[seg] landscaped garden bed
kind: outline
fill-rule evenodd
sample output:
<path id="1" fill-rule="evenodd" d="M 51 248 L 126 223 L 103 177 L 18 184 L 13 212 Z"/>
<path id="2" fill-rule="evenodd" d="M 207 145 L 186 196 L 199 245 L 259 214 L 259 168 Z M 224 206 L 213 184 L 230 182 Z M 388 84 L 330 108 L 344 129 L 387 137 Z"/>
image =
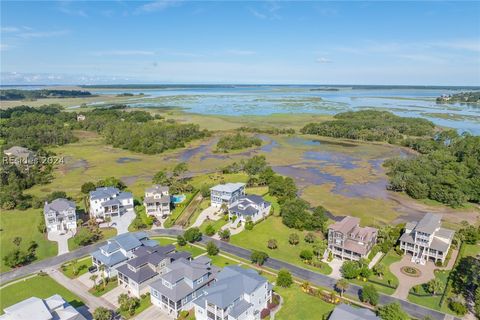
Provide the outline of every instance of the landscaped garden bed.
<path id="1" fill-rule="evenodd" d="M 411 277 L 420 277 L 422 273 L 421 272 L 419 269 L 411 266 L 405 266 L 401 267 L 400 271 L 404 274 Z"/>

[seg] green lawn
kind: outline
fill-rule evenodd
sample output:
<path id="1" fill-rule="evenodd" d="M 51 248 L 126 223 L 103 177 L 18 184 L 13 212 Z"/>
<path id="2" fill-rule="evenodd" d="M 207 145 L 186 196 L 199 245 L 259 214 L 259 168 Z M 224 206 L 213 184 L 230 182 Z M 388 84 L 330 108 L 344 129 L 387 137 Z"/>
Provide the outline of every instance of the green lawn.
<path id="1" fill-rule="evenodd" d="M 417 296 L 411 293 L 414 291 L 412 289 L 409 294 L 407 299 L 412 302 L 435 310 L 439 310 L 439 305 L 442 295 L 437 295 L 433 296 L 428 292 L 425 289 L 423 285 L 419 285 L 418 288 L 417 294 L 422 296 Z M 444 291 L 450 271 L 440 270 L 435 271 L 436 278 L 442 282 L 442 289 L 440 293 Z M 442 312 L 454 314 L 448 307 L 448 303 L 446 301 L 440 310 Z"/>
<path id="2" fill-rule="evenodd" d="M 206 252 L 206 249 L 200 248 L 191 244 L 187 243 L 184 247 L 177 245 L 176 247 L 177 251 L 186 251 L 191 253 L 193 258 L 197 257 L 197 256 Z"/>
<path id="3" fill-rule="evenodd" d="M 326 315 L 327 315 L 333 310 L 335 306 L 324 301 L 317 297 L 314 297 L 302 291 L 299 285 L 295 284 L 288 288 L 282 288 L 277 286 L 273 289 L 284 299 L 284 303 L 281 308 L 275 316 L 275 319 L 284 320 L 296 319 L 309 320 L 316 320 L 321 319 Z"/>
<path id="4" fill-rule="evenodd" d="M 201 230 L 202 234 L 206 235 L 206 229 L 208 225 L 212 225 L 215 231 L 216 234 L 221 228 L 222 227 L 228 223 L 228 221 L 225 221 L 224 217 L 222 216 L 219 220 L 215 221 L 204 221 L 200 227 L 200 232 Z"/>
<path id="5" fill-rule="evenodd" d="M 176 238 L 160 237 L 152 237 L 149 239 L 155 240 L 160 244 L 158 245 L 165 246 L 171 244 L 173 244 L 177 242 L 177 240 Z"/>
<path id="6" fill-rule="evenodd" d="M 89 257 L 82 258 L 78 260 L 74 265 L 72 260 L 71 261 L 63 265 L 61 269 L 63 274 L 72 279 L 76 278 L 88 272 L 88 268 L 92 266 L 92 258 L 88 256 Z M 75 275 L 74 276 L 73 267 L 74 266 L 75 266 L 79 274 Z"/>
<path id="7" fill-rule="evenodd" d="M 118 282 L 116 278 L 114 278 L 109 281 L 108 281 L 106 286 L 104 288 L 103 285 L 98 285 L 97 288 L 91 288 L 89 291 L 91 294 L 97 297 L 99 297 L 103 295 L 112 290 L 118 286 Z M 96 280 L 98 284 L 101 280 L 101 278 L 100 278 Z"/>
<path id="8" fill-rule="evenodd" d="M 478 244 L 464 244 L 463 247 L 464 247 L 462 256 L 471 256 L 475 257 L 478 255 L 480 255 L 480 245 Z"/>
<path id="9" fill-rule="evenodd" d="M 98 241 L 104 241 L 117 235 L 117 232 L 115 228 L 103 228 L 99 229 L 101 230 L 103 237 Z M 79 248 L 80 246 L 76 244 L 73 236 L 73 238 L 68 239 L 68 246 L 70 251 L 74 250 Z"/>
<path id="10" fill-rule="evenodd" d="M 264 251 L 271 257 L 291 263 L 307 269 L 326 274 L 331 274 L 331 269 L 327 264 L 323 264 L 322 268 L 316 268 L 308 265 L 302 262 L 298 254 L 304 249 L 311 249 L 312 245 L 308 244 L 303 240 L 304 236 L 307 232 L 290 229 L 283 224 L 280 217 L 274 216 L 269 216 L 267 219 L 255 225 L 255 227 L 251 231 L 246 230 L 236 235 L 232 236 L 230 242 L 235 245 L 243 247 L 248 249 Z M 299 234 L 300 242 L 297 246 L 293 246 L 288 243 L 288 238 L 291 233 L 295 233 Z M 267 243 L 269 239 L 276 239 L 278 244 L 278 249 L 272 250 L 267 248 Z"/>
<path id="11" fill-rule="evenodd" d="M 233 260 L 223 256 L 217 255 L 215 256 L 207 256 L 212 260 L 212 264 L 218 267 L 222 268 L 227 266 L 238 265 L 239 265 L 239 263 Z"/>
<path id="12" fill-rule="evenodd" d="M 33 296 L 44 299 L 56 294 L 60 295 L 75 308 L 84 304 L 78 297 L 48 276 L 35 276 L 18 282 L 0 289 L 0 312 L 3 313 L 3 309 L 16 303 Z"/>
<path id="13" fill-rule="evenodd" d="M 151 306 L 151 302 L 150 295 L 146 295 L 145 298 L 140 299 L 140 305 L 135 309 L 135 313 L 132 315 L 130 315 L 126 312 L 120 312 L 123 318 L 128 319 L 129 319 L 139 314 Z"/>
<path id="14" fill-rule="evenodd" d="M 29 209 L 24 211 L 18 210 L 2 210 L 0 217 L 0 246 L 1 258 L 9 252 L 14 249 L 14 245 L 11 241 L 17 236 L 22 238 L 20 248 L 24 250 L 28 247 L 30 242 L 34 241 L 38 243 L 38 247 L 36 251 L 37 260 L 43 259 L 57 255 L 58 249 L 57 243 L 48 240 L 46 234 L 40 233 L 37 229 L 37 227 L 43 218 L 42 209 Z M 5 265 L 2 258 L 1 260 L 0 265 L 0 272 L 7 272 L 10 268 Z"/>

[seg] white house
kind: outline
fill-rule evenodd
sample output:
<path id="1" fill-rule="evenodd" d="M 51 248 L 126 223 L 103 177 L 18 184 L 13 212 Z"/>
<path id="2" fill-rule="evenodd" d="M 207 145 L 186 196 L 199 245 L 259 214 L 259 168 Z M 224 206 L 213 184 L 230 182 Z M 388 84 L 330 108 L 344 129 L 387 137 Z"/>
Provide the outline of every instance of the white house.
<path id="1" fill-rule="evenodd" d="M 225 184 L 221 184 L 210 188 L 211 207 L 220 207 L 225 204 L 229 207 L 242 196 L 245 195 L 245 183 L 229 183 Z"/>
<path id="2" fill-rule="evenodd" d="M 269 214 L 271 207 L 271 203 L 264 200 L 263 197 L 256 195 L 248 195 L 238 198 L 228 209 L 230 218 L 237 216 L 236 221 L 240 221 L 244 222 L 248 220 L 255 222 L 265 217 Z"/>
<path id="3" fill-rule="evenodd" d="M 255 320 L 260 319 L 261 311 L 266 308 L 272 297 L 272 285 L 263 277 L 259 275 L 257 271 L 236 266 L 227 266 L 217 275 L 215 283 L 208 287 L 204 287 L 202 295 L 194 301 L 195 317 L 198 320 L 222 319 L 233 320 Z"/>
<path id="4" fill-rule="evenodd" d="M 15 304 L 4 309 L 4 314 L 0 316 L 0 320 L 87 320 L 82 315 L 59 295 L 56 294 L 46 299 L 41 299 L 37 297 L 31 297 Z"/>
<path id="5" fill-rule="evenodd" d="M 428 213 L 418 222 L 414 221 L 406 224 L 405 231 L 400 238 L 400 248 L 406 253 L 412 254 L 412 259 L 410 261 L 424 265 L 429 259 L 435 262 L 440 261 L 444 263 L 452 242 L 454 234 L 454 230 L 446 229 L 441 227 L 441 215 Z"/>
<path id="6" fill-rule="evenodd" d="M 99 218 L 104 218 L 109 217 L 120 216 L 128 210 L 133 210 L 133 195 L 129 192 L 123 192 L 118 189 L 114 187 L 100 187 L 95 190 L 90 192 L 90 206 L 89 211 L 92 216 Z"/>
<path id="7" fill-rule="evenodd" d="M 59 198 L 52 201 L 51 203 L 45 202 L 44 209 L 44 216 L 47 229 L 48 232 L 58 232 L 63 233 L 71 230 L 75 231 L 77 226 L 76 219 L 76 206 L 74 202 L 63 198 Z"/>
<path id="8" fill-rule="evenodd" d="M 154 185 L 153 187 L 147 188 L 145 192 L 144 203 L 145 209 L 147 214 L 153 216 L 161 217 L 165 215 L 169 215 L 171 213 L 170 208 L 171 201 L 169 193 L 169 188 L 166 186 Z"/>

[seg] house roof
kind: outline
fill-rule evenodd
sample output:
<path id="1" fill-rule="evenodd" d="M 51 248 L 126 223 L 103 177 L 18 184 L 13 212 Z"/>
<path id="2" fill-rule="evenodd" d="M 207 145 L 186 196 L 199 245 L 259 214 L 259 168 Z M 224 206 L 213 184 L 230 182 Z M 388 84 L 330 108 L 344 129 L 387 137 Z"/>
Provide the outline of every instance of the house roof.
<path id="1" fill-rule="evenodd" d="M 177 301 L 185 297 L 199 288 L 205 285 L 209 282 L 213 280 L 213 274 L 217 272 L 216 268 L 201 264 L 181 258 L 181 259 L 175 261 L 167 267 L 169 271 L 162 275 L 160 279 L 152 283 L 150 286 L 173 301 Z M 175 284 L 171 289 L 163 285 L 162 279 L 172 284 Z M 208 278 L 199 284 L 194 281 L 205 276 Z M 189 279 L 189 282 L 193 282 L 193 287 L 189 285 L 185 279 Z"/>
<path id="2" fill-rule="evenodd" d="M 258 288 L 266 283 L 267 279 L 259 275 L 255 270 L 242 268 L 238 266 L 227 266 L 217 276 L 216 282 L 211 286 L 205 290 L 204 299 L 222 309 L 227 307 L 235 301 L 245 294 L 250 294 Z"/>
<path id="3" fill-rule="evenodd" d="M 46 213 L 50 211 L 51 210 L 60 213 L 67 210 L 71 209 L 75 210 L 76 207 L 75 202 L 62 198 L 57 198 L 50 203 L 46 202 L 44 206 L 44 213 Z"/>
<path id="4" fill-rule="evenodd" d="M 134 252 L 135 258 L 130 259 L 128 262 L 129 265 L 135 268 L 150 263 L 154 265 L 158 265 L 161 261 L 167 258 L 167 254 L 175 251 L 175 245 L 162 246 L 158 246 L 148 248 L 144 247 L 141 247 Z"/>
<path id="5" fill-rule="evenodd" d="M 92 253 L 93 257 L 109 267 L 129 259 L 119 250 L 122 249 L 128 251 L 141 247 L 143 245 L 142 241 L 148 240 L 148 235 L 144 232 L 135 232 L 133 233 L 127 233 L 119 235 L 108 240 L 106 245 L 103 246 L 98 250 Z M 108 253 L 112 254 L 109 256 L 104 255 L 101 250 Z"/>
<path id="6" fill-rule="evenodd" d="M 27 148 L 19 146 L 14 146 L 10 148 L 5 150 L 4 151 L 5 154 L 8 155 L 16 157 L 22 157 L 33 156 L 34 154 L 35 153 Z"/>
<path id="7" fill-rule="evenodd" d="M 145 191 L 151 193 L 164 193 L 169 192 L 169 187 L 167 186 L 158 185 L 154 185 L 151 187 L 146 189 Z"/>
<path id="8" fill-rule="evenodd" d="M 430 234 L 434 233 L 436 229 L 440 227 L 441 223 L 441 218 L 442 216 L 438 214 L 428 213 L 417 223 L 415 230 L 429 234 Z"/>
<path id="9" fill-rule="evenodd" d="M 370 310 L 362 308 L 355 308 L 349 305 L 343 303 L 338 305 L 337 305 L 331 314 L 328 320 L 380 320 L 380 318 L 376 316 L 374 312 Z"/>
<path id="10" fill-rule="evenodd" d="M 346 216 L 340 221 L 336 222 L 328 227 L 331 229 L 337 232 L 342 232 L 340 233 L 346 234 L 351 231 L 354 227 L 358 226 L 360 222 L 360 219 L 356 217 Z"/>
<path id="11" fill-rule="evenodd" d="M 158 275 L 159 274 L 148 265 L 143 265 L 145 266 L 138 268 L 136 272 L 132 270 L 128 267 L 128 263 L 123 265 L 117 268 L 118 271 L 130 279 L 134 281 L 139 284 L 140 284 Z"/>
<path id="12" fill-rule="evenodd" d="M 112 197 L 120 193 L 120 190 L 118 188 L 112 187 L 100 187 L 93 191 L 91 191 L 89 195 L 91 200 L 108 198 Z"/>
<path id="13" fill-rule="evenodd" d="M 213 191 L 224 192 L 232 193 L 241 188 L 245 187 L 245 183 L 228 183 L 224 184 L 220 184 L 215 186 L 209 189 Z"/>
<path id="14" fill-rule="evenodd" d="M 254 305 L 250 303 L 245 300 L 241 299 L 238 303 L 235 303 L 234 307 L 229 311 L 229 315 L 233 316 L 231 317 L 237 318 Z"/>
<path id="15" fill-rule="evenodd" d="M 104 255 L 100 250 L 98 250 L 94 252 L 93 251 L 92 255 L 94 258 L 98 260 L 103 264 L 109 267 L 111 267 L 120 263 L 129 259 L 120 251 L 118 251 L 114 253 L 109 256 Z"/>
<path id="16" fill-rule="evenodd" d="M 120 206 L 121 204 L 121 203 L 117 198 L 113 198 L 113 199 L 108 200 L 102 203 L 101 205 L 104 206 L 110 206 L 115 205 Z"/>
<path id="17" fill-rule="evenodd" d="M 229 211 L 239 214 L 251 216 L 257 214 L 259 210 L 258 207 L 263 204 L 269 207 L 270 203 L 264 200 L 263 197 L 256 195 L 249 195 L 239 198 L 229 209 Z"/>
<path id="18" fill-rule="evenodd" d="M 149 197 L 145 197 L 144 199 L 144 203 L 152 203 L 157 202 L 165 204 L 169 204 L 171 201 L 171 200 L 170 196 L 169 196 L 164 195 L 159 198 Z"/>

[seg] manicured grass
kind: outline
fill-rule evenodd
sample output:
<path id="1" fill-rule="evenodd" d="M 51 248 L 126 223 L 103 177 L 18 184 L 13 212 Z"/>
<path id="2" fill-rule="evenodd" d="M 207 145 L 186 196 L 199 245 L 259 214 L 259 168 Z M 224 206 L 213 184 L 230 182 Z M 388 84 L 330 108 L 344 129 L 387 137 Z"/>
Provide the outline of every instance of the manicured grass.
<path id="1" fill-rule="evenodd" d="M 118 286 L 118 282 L 116 278 L 113 278 L 107 282 L 107 284 L 105 287 L 101 284 L 96 287 L 90 289 L 89 292 L 93 295 L 97 297 L 99 297 L 103 295 L 112 290 Z M 102 279 L 97 279 L 97 284 L 100 280 Z"/>
<path id="2" fill-rule="evenodd" d="M 141 298 L 140 301 L 140 305 L 135 309 L 135 313 L 132 315 L 131 315 L 126 312 L 120 312 L 120 313 L 124 319 L 130 319 L 135 316 L 138 315 L 149 307 L 151 306 L 151 302 L 150 295 L 148 295 L 144 297 L 146 298 Z"/>
<path id="3" fill-rule="evenodd" d="M 262 186 L 258 187 L 250 187 L 246 188 L 245 193 L 248 194 L 252 194 L 262 196 L 267 194 L 268 192 L 268 186 Z"/>
<path id="4" fill-rule="evenodd" d="M 211 221 L 204 221 L 200 227 L 200 232 L 201 230 L 202 234 L 206 234 L 206 227 L 207 229 L 208 225 L 212 225 L 216 233 L 225 225 L 229 222 L 227 220 L 226 222 L 223 216 L 218 220 L 216 221 L 209 220 Z"/>
<path id="5" fill-rule="evenodd" d="M 227 266 L 238 265 L 240 264 L 238 262 L 223 256 L 217 255 L 214 256 L 207 256 L 212 260 L 212 264 L 218 267 L 223 268 Z"/>
<path id="6" fill-rule="evenodd" d="M 472 245 L 474 244 L 463 244 L 464 247 L 462 256 L 471 256 L 475 257 L 478 255 L 480 255 L 480 245 L 478 244 Z"/>
<path id="7" fill-rule="evenodd" d="M 99 229 L 101 230 L 103 237 L 98 241 L 104 241 L 117 235 L 117 230 L 114 228 L 103 228 Z M 71 237 L 73 238 L 68 239 L 68 246 L 70 251 L 74 250 L 79 248 L 80 246 L 75 243 L 74 238 L 76 237 Z"/>
<path id="8" fill-rule="evenodd" d="M 177 251 L 186 251 L 191 253 L 193 258 L 197 257 L 197 256 L 206 252 L 206 249 L 200 248 L 191 244 L 187 243 L 185 246 L 181 246 L 177 245 L 176 247 Z"/>
<path id="9" fill-rule="evenodd" d="M 16 237 L 21 237 L 22 239 L 20 246 L 21 250 L 26 250 L 28 247 L 30 242 L 34 241 L 38 243 L 38 247 L 36 251 L 37 260 L 43 259 L 57 255 L 58 250 L 58 246 L 56 242 L 49 241 L 46 234 L 43 234 L 38 231 L 37 227 L 43 218 L 42 209 L 29 209 L 24 211 L 18 210 L 1 210 L 0 219 L 0 251 L 1 253 L 0 272 L 7 272 L 10 268 L 5 265 L 3 261 L 3 256 L 13 250 L 15 246 L 12 241 Z"/>
<path id="10" fill-rule="evenodd" d="M 432 309 L 438 310 L 440 301 L 442 296 L 441 293 L 444 291 L 450 271 L 440 270 L 436 270 L 435 273 L 436 278 L 440 280 L 442 284 L 442 289 L 438 295 L 433 296 L 428 292 L 425 289 L 424 285 L 419 285 L 417 294 L 422 296 L 419 296 L 412 294 L 413 290 L 411 290 L 409 295 L 408 295 L 407 299 L 412 302 Z M 440 310 L 442 312 L 454 314 L 448 307 L 448 303 L 446 301 Z"/>
<path id="11" fill-rule="evenodd" d="M 298 254 L 304 249 L 312 249 L 312 245 L 308 244 L 304 241 L 304 235 L 308 232 L 287 228 L 282 222 L 280 217 L 274 216 L 269 216 L 268 218 L 254 226 L 253 230 L 246 230 L 236 235 L 232 236 L 230 241 L 231 243 L 248 249 L 264 251 L 271 257 L 291 263 L 307 269 L 326 274 L 331 273 L 331 268 L 327 265 L 325 263 L 321 269 L 310 266 L 302 262 Z M 288 241 L 289 235 L 292 233 L 297 233 L 300 238 L 300 243 L 295 246 L 290 245 Z M 269 239 L 276 239 L 278 244 L 278 249 L 272 250 L 267 248 L 267 243 Z M 320 239 L 320 234 L 316 236 Z"/>
<path id="12" fill-rule="evenodd" d="M 56 294 L 60 295 L 73 306 L 76 307 L 83 305 L 83 302 L 74 294 L 48 276 L 40 276 L 38 275 L 31 278 L 23 280 L 0 289 L 0 312 L 3 313 L 3 309 L 30 297 L 36 297 L 44 299 Z"/>
<path id="13" fill-rule="evenodd" d="M 149 239 L 156 240 L 159 244 L 159 245 L 163 246 L 176 243 L 177 241 L 177 239 L 176 238 L 160 237 L 152 237 Z"/>
<path id="14" fill-rule="evenodd" d="M 299 285 L 295 284 L 288 288 L 284 288 L 277 286 L 273 289 L 284 299 L 284 303 L 281 308 L 275 316 L 275 319 L 284 320 L 296 319 L 309 320 L 323 319 L 323 317 L 329 314 L 333 310 L 335 306 L 324 301 L 318 297 L 314 297 L 302 291 Z"/>
<path id="15" fill-rule="evenodd" d="M 63 274 L 72 279 L 76 278 L 88 272 L 88 268 L 92 266 L 92 258 L 90 257 L 86 257 L 80 259 L 74 264 L 73 261 L 68 262 L 62 266 L 61 270 Z M 75 276 L 73 268 L 75 266 L 76 269 L 78 273 Z"/>

